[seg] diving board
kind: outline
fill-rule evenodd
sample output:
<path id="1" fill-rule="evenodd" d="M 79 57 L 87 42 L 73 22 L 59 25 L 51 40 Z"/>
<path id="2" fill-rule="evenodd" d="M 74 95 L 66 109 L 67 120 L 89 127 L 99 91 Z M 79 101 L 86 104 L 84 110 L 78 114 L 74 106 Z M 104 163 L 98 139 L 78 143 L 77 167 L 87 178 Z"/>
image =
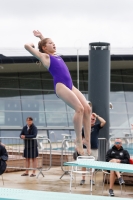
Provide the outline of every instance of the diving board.
<path id="1" fill-rule="evenodd" d="M 98 200 L 111 200 L 112 198 L 112 197 L 104 196 L 85 195 L 79 194 L 64 193 L 54 192 L 48 192 L 42 191 L 28 190 L 18 189 L 4 188 L 0 188 L 0 200 L 38 200 L 36 199 L 43 200 L 70 200 L 68 199 L 77 200 Z M 114 200 L 120 200 L 123 198 L 113 197 L 113 199 Z M 129 200 L 129 198 L 124 198 L 124 200 Z"/>
<path id="2" fill-rule="evenodd" d="M 90 159 L 83 161 L 85 160 L 79 159 L 81 160 L 70 162 L 65 162 L 64 165 L 67 166 L 73 166 L 84 167 L 89 168 L 100 169 L 107 170 L 118 171 L 130 173 L 133 173 L 133 165 L 131 164 L 126 164 L 118 163 L 108 162 L 98 161 L 88 160 Z"/>

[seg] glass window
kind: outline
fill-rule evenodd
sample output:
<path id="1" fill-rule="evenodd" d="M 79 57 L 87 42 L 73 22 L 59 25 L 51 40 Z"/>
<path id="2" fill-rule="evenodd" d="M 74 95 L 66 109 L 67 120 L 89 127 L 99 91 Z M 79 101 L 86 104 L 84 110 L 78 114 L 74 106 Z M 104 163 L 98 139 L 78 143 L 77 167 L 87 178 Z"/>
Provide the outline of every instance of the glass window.
<path id="1" fill-rule="evenodd" d="M 5 123 L 5 107 L 4 100 L 1 100 L 0 98 L 0 125 L 4 125 Z"/>
<path id="2" fill-rule="evenodd" d="M 70 135 L 70 134 L 69 130 L 50 130 L 48 131 L 49 137 L 49 138 L 51 141 L 52 142 L 59 142 L 63 141 L 64 137 L 65 134 Z M 56 147 L 57 145 L 59 149 L 60 148 L 61 148 L 61 146 L 59 147 L 57 143 Z"/>
<path id="3" fill-rule="evenodd" d="M 41 72 L 41 78 L 44 79 L 51 79 L 52 82 L 53 80 L 52 75 L 48 72 Z"/>
<path id="4" fill-rule="evenodd" d="M 85 97 L 87 101 L 89 100 L 88 97 L 88 90 L 85 92 L 84 90 L 82 93 Z"/>
<path id="5" fill-rule="evenodd" d="M 22 122 L 21 109 L 20 101 L 18 100 L 1 99 L 0 99 L 0 125 L 7 126 L 22 126 Z"/>
<path id="6" fill-rule="evenodd" d="M 11 78 L 7 77 L 6 77 L 4 78 L 0 78 L 0 88 L 19 88 L 18 79 L 19 78 L 9 77 Z"/>
<path id="7" fill-rule="evenodd" d="M 122 70 L 121 69 L 122 75 L 127 76 L 128 76 L 131 75 L 129 76 L 133 75 L 133 69 L 123 69 Z M 126 67 L 126 66 L 125 65 L 125 67 Z"/>
<path id="8" fill-rule="evenodd" d="M 123 75 L 122 78 L 123 82 L 126 83 L 133 83 L 133 76 L 128 75 L 128 76 Z"/>
<path id="9" fill-rule="evenodd" d="M 44 105 L 44 102 L 40 100 L 32 100 L 22 99 L 22 103 L 23 117 L 23 121 L 25 122 L 27 117 L 29 116 L 33 117 L 34 121 L 37 126 L 46 126 L 45 121 Z"/>
<path id="10" fill-rule="evenodd" d="M 133 84 L 123 84 L 124 91 L 133 91 Z"/>
<path id="11" fill-rule="evenodd" d="M 43 89 L 48 90 L 54 90 L 54 84 L 52 79 L 50 80 L 46 79 L 48 80 L 44 79 L 46 80 L 42 80 L 42 85 Z"/>
<path id="12" fill-rule="evenodd" d="M 66 104 L 67 112 L 71 112 L 73 114 L 75 112 L 74 109 L 67 105 Z"/>
<path id="13" fill-rule="evenodd" d="M 2 89 L 1 87 L 0 92 L 0 98 L 8 98 L 12 99 L 10 98 L 15 99 L 20 99 L 20 94 L 19 90 L 7 89 Z"/>
<path id="14" fill-rule="evenodd" d="M 37 78 L 41 79 L 40 78 L 40 73 L 36 72 L 31 72 L 29 73 L 25 72 L 23 73 L 22 71 L 20 74 L 19 72 L 19 76 L 20 80 L 22 78 L 29 78 L 27 79 L 32 78 L 38 79 Z M 33 80 L 34 80 L 34 79 L 33 79 Z"/>
<path id="15" fill-rule="evenodd" d="M 22 110 L 25 111 L 40 111 L 44 112 L 44 108 L 43 101 L 39 100 L 31 100 L 27 99 L 23 99 L 21 100 L 22 104 Z"/>
<path id="16" fill-rule="evenodd" d="M 0 104 L 4 105 L 2 106 L 3 108 L 3 110 L 8 111 L 21 111 L 21 107 L 20 100 L 14 99 L 8 99 L 4 98 L 6 99 L 0 99 Z"/>
<path id="17" fill-rule="evenodd" d="M 74 113 L 75 113 L 74 109 L 73 109 L 67 105 L 67 110 L 68 122 L 69 126 L 73 126 L 73 121 Z"/>
<path id="18" fill-rule="evenodd" d="M 74 112 L 72 113 L 73 112 L 67 114 L 68 116 L 68 122 L 69 126 L 74 126 L 73 122 Z"/>
<path id="19" fill-rule="evenodd" d="M 116 127 L 127 128 L 131 128 L 132 119 L 133 102 L 132 104 L 133 96 L 133 81 L 132 79 L 133 75 L 133 71 L 132 69 L 128 70 L 127 69 L 125 70 L 112 70 L 111 73 L 111 81 L 118 82 L 120 83 L 116 84 L 118 83 L 111 83 L 110 101 L 113 105 L 113 110 L 110 110 L 110 125 L 111 127 L 115 126 Z M 113 130 L 113 134 L 117 133 L 121 134 L 123 132 L 119 130 L 115 130 L 114 132 Z"/>
<path id="20" fill-rule="evenodd" d="M 73 80 L 73 84 L 77 89 L 77 81 Z"/>
<path id="21" fill-rule="evenodd" d="M 44 99 L 47 100 L 60 100 L 57 96 L 54 91 L 44 91 Z"/>
<path id="22" fill-rule="evenodd" d="M 1 130 L 1 137 L 20 137 L 20 134 L 22 129 L 18 130 Z"/>
<path id="23" fill-rule="evenodd" d="M 2 119 L 1 124 L 2 122 L 1 126 L 22 126 L 22 116 L 20 111 L 16 112 L 10 111 L 11 112 L 8 111 L 4 112 L 3 111 L 2 117 L 1 115 Z"/>
<path id="24" fill-rule="evenodd" d="M 114 144 L 114 138 L 118 138 L 116 137 L 120 138 L 124 138 L 130 136 L 131 136 L 131 131 L 127 129 L 126 131 L 126 128 L 120 129 L 114 129 L 116 128 L 110 130 L 110 143 Z M 123 145 L 125 145 L 126 141 L 125 141 Z"/>
<path id="25" fill-rule="evenodd" d="M 79 84 L 79 90 L 82 91 L 88 91 L 88 82 L 86 81 L 80 81 Z"/>
<path id="26" fill-rule="evenodd" d="M 30 111 L 26 112 L 27 111 L 23 112 L 22 113 L 24 125 L 26 122 L 27 117 L 32 117 L 35 125 L 38 126 L 46 126 L 45 117 L 45 116 L 44 112 L 38 112 L 32 111 L 34 112 Z"/>
<path id="27" fill-rule="evenodd" d="M 128 92 L 127 90 L 125 93 L 125 95 L 127 102 L 133 102 L 133 91 Z"/>
<path id="28" fill-rule="evenodd" d="M 39 128 L 37 136 L 40 137 L 40 141 L 41 141 L 41 137 L 49 138 L 48 137 L 48 131 L 46 130 L 42 130 L 44 129 L 40 130 Z"/>
<path id="29" fill-rule="evenodd" d="M 131 111 L 131 115 L 129 112 L 128 116 L 129 122 L 129 127 L 132 128 L 131 125 L 132 123 L 133 125 L 133 115 Z"/>
<path id="30" fill-rule="evenodd" d="M 125 113 L 123 114 L 127 113 L 127 104 L 124 102 L 125 103 L 121 102 L 122 103 L 118 102 L 114 102 L 112 103 L 113 105 L 113 109 L 110 110 L 110 113 Z"/>
<path id="31" fill-rule="evenodd" d="M 120 69 L 114 69 L 112 70 L 111 71 L 111 75 L 114 75 L 121 76 L 122 70 Z"/>
<path id="32" fill-rule="evenodd" d="M 1 141 L 3 144 L 10 145 L 19 144 L 23 144 L 23 140 L 19 138 L 18 137 L 20 136 L 21 130 L 10 130 L 12 131 L 8 130 L 1 130 L 1 137 L 6 137 L 4 138 L 2 138 Z M 16 137 L 18 138 L 6 138 L 7 137 Z"/>
<path id="33" fill-rule="evenodd" d="M 51 112 L 55 111 L 60 112 L 61 111 L 62 112 L 66 112 L 66 104 L 61 100 L 57 101 L 53 101 L 52 100 L 48 101 L 45 101 L 45 111 L 53 111 Z"/>
<path id="34" fill-rule="evenodd" d="M 127 114 L 115 113 L 116 114 L 112 113 L 110 115 L 110 126 L 112 127 L 127 128 L 129 127 L 129 122 L 128 119 L 129 121 Z"/>
<path id="35" fill-rule="evenodd" d="M 111 91 L 124 91 L 123 86 L 123 84 L 121 84 L 111 83 Z"/>
<path id="36" fill-rule="evenodd" d="M 18 73 L 0 73 L 0 78 L 18 78 Z"/>
<path id="37" fill-rule="evenodd" d="M 75 71 L 70 71 L 70 73 L 73 81 L 74 79 L 76 82 L 77 78 L 77 70 Z"/>
<path id="38" fill-rule="evenodd" d="M 37 99 L 42 99 L 43 101 L 43 98 L 42 91 L 39 91 L 35 90 L 37 91 L 33 90 L 20 90 L 21 98 L 24 99 L 24 98 L 32 100 Z"/>
<path id="39" fill-rule="evenodd" d="M 32 79 L 20 79 L 20 88 L 25 89 L 37 89 L 35 90 L 40 89 L 42 90 L 41 84 L 41 80 L 39 79 L 34 79 L 36 78 Z"/>
<path id="40" fill-rule="evenodd" d="M 68 126 L 67 115 L 66 113 L 60 112 L 46 112 L 46 118 L 47 126 Z"/>
<path id="41" fill-rule="evenodd" d="M 88 83 L 88 70 L 86 71 L 85 69 L 83 72 L 82 70 L 83 76 L 83 80 L 87 81 Z"/>
<path id="42" fill-rule="evenodd" d="M 123 82 L 122 77 L 121 75 L 117 75 L 111 74 L 111 82 L 115 82 L 113 83 L 117 82 L 122 83 Z"/>
<path id="43" fill-rule="evenodd" d="M 73 139 L 76 139 L 76 135 L 75 131 L 70 131 L 71 135 L 72 140 Z"/>
<path id="44" fill-rule="evenodd" d="M 122 91 L 118 92 L 120 91 L 116 92 L 112 92 L 111 90 L 110 95 L 110 101 L 113 102 L 125 102 L 125 93 Z"/>
<path id="45" fill-rule="evenodd" d="M 133 103 L 129 102 L 127 102 L 127 112 L 129 113 L 133 113 Z M 133 123 L 133 122 L 132 121 L 132 123 Z"/>

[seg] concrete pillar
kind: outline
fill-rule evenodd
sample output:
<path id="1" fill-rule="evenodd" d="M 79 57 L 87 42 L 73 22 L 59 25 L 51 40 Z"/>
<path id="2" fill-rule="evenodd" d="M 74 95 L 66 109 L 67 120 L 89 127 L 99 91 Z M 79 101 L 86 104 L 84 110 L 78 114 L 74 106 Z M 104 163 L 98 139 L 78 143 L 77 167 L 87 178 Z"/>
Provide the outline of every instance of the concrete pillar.
<path id="1" fill-rule="evenodd" d="M 97 113 L 99 116 L 103 117 L 106 121 L 106 125 L 100 131 L 99 137 L 102 138 L 106 138 L 108 143 L 109 135 L 109 104 L 110 84 L 110 44 L 108 43 L 94 42 L 96 43 L 90 43 L 89 46 L 89 71 L 88 84 L 89 92 L 88 90 L 89 96 L 89 101 L 91 101 L 92 102 L 93 112 Z"/>

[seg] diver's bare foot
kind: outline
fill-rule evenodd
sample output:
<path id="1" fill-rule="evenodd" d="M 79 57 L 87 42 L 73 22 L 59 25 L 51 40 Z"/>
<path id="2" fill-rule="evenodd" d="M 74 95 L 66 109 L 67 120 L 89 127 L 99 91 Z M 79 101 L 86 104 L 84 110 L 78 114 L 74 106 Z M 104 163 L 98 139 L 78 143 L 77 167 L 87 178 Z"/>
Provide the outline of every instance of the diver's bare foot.
<path id="1" fill-rule="evenodd" d="M 87 151 L 88 155 L 91 155 L 90 143 L 86 140 L 84 140 L 84 144 L 87 148 Z"/>
<path id="2" fill-rule="evenodd" d="M 91 149 L 89 148 L 87 148 L 87 152 L 90 157 L 91 154 Z"/>
<path id="3" fill-rule="evenodd" d="M 83 154 L 84 156 L 83 144 L 82 143 L 80 144 L 81 143 L 76 143 L 76 150 L 78 153 L 78 154 L 82 156 Z"/>

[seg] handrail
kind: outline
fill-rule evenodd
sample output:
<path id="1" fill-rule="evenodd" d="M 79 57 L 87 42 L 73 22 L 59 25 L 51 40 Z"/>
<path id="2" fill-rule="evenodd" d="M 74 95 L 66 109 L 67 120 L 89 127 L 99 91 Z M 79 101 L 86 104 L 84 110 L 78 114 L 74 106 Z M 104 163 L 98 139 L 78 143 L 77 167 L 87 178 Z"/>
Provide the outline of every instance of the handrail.
<path id="1" fill-rule="evenodd" d="M 24 169 L 24 170 L 28 169 L 32 170 L 31 169 L 39 170 L 39 173 L 37 177 L 38 177 L 40 173 L 44 176 L 43 173 L 43 171 L 47 171 L 51 168 L 52 162 L 52 147 L 50 139 L 43 137 L 39 138 L 39 137 L 31 139 L 25 139 L 23 140 L 19 137 L 0 137 L 0 140 L 2 144 L 4 144 L 6 149 L 9 156 L 9 158 L 7 162 L 7 169 L 17 169 L 21 170 Z M 32 158 L 37 155 L 35 152 L 37 151 L 36 148 L 38 149 L 37 163 L 37 167 L 33 167 L 27 168 L 25 165 L 25 158 L 23 158 L 23 153 L 25 148 L 26 155 L 31 157 Z M 45 148 L 45 146 L 49 146 L 49 148 Z M 39 148 L 39 144 L 42 147 L 42 148 Z M 43 147 L 40 144 L 42 144 L 43 142 Z M 49 159 L 47 157 L 48 155 Z M 31 151 L 28 150 L 30 149 Z M 45 158 L 46 156 L 46 160 Z M 46 166 L 48 167 L 45 167 Z"/>

